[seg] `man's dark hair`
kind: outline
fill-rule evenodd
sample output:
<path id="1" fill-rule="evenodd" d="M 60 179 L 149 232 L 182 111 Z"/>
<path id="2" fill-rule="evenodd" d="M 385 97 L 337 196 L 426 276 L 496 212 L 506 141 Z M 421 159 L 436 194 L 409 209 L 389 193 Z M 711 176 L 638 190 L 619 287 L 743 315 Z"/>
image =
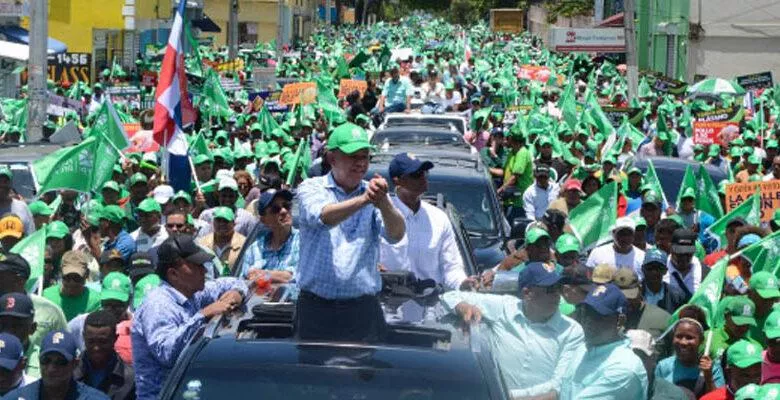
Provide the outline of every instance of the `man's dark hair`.
<path id="1" fill-rule="evenodd" d="M 671 235 L 676 229 L 681 228 L 679 224 L 673 220 L 668 218 L 666 218 L 659 221 L 655 228 L 655 234 L 664 233 Z"/>
<path id="2" fill-rule="evenodd" d="M 112 331 L 115 331 L 117 321 L 114 315 L 110 312 L 106 310 L 99 310 L 88 314 L 85 320 L 85 327 L 87 326 L 96 328 L 113 327 Z"/>

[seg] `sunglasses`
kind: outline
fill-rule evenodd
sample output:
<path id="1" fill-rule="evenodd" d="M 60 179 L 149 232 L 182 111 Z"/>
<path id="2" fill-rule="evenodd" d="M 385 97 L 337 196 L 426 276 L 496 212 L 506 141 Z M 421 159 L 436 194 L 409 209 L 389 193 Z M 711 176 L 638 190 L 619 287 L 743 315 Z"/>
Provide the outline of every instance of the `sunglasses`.
<path id="1" fill-rule="evenodd" d="M 423 169 L 407 174 L 407 176 L 414 179 L 418 179 L 424 176 L 427 176 L 428 172 L 428 170 L 421 170 Z"/>
<path id="2" fill-rule="evenodd" d="M 277 214 L 277 213 L 281 212 L 282 208 L 287 209 L 285 210 L 290 211 L 292 208 L 292 203 L 288 202 L 285 202 L 280 205 L 274 204 L 269 207 L 269 211 L 273 214 Z"/>
<path id="3" fill-rule="evenodd" d="M 170 223 L 166 223 L 166 227 L 171 229 L 174 228 L 181 229 L 185 227 L 185 224 L 178 224 Z"/>
<path id="4" fill-rule="evenodd" d="M 81 276 L 73 274 L 69 274 L 62 277 L 63 281 L 68 281 L 76 283 L 83 283 L 85 282 L 85 278 Z"/>
<path id="5" fill-rule="evenodd" d="M 69 361 L 64 358 L 60 357 L 41 357 L 39 361 L 41 366 L 45 366 L 50 364 L 54 364 L 55 366 L 62 367 L 68 365 Z"/>

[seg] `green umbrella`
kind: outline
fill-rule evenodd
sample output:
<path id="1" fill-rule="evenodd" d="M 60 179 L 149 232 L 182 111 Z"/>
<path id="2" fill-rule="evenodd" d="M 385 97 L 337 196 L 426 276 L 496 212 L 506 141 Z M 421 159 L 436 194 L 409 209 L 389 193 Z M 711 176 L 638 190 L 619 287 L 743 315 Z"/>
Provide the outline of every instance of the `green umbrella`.
<path id="1" fill-rule="evenodd" d="M 695 96 L 698 95 L 719 95 L 723 94 L 738 95 L 744 95 L 746 90 L 735 82 L 719 78 L 710 78 L 700 81 L 687 89 L 688 93 Z"/>

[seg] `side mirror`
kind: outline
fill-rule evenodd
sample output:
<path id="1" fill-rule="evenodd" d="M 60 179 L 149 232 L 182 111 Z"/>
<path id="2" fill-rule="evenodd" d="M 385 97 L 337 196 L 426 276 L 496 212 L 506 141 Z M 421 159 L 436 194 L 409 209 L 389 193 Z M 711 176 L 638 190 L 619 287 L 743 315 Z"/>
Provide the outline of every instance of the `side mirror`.
<path id="1" fill-rule="evenodd" d="M 513 219 L 511 223 L 510 236 L 508 239 L 514 239 L 520 242 L 524 242 L 526 229 L 534 220 L 522 217 L 518 217 Z"/>

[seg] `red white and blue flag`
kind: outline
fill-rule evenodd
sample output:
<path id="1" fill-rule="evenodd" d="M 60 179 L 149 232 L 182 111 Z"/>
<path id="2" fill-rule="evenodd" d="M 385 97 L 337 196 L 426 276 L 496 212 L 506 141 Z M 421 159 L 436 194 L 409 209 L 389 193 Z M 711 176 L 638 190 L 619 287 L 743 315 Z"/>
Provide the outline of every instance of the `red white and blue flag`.
<path id="1" fill-rule="evenodd" d="M 185 72 L 185 60 L 182 40 L 186 0 L 180 0 L 172 26 L 161 68 L 155 96 L 153 133 L 154 139 L 164 149 L 168 180 L 175 190 L 182 190 L 189 191 L 191 175 L 187 152 L 188 148 L 186 136 L 182 129 L 184 123 L 192 122 L 194 111 L 187 90 L 187 80 Z"/>

